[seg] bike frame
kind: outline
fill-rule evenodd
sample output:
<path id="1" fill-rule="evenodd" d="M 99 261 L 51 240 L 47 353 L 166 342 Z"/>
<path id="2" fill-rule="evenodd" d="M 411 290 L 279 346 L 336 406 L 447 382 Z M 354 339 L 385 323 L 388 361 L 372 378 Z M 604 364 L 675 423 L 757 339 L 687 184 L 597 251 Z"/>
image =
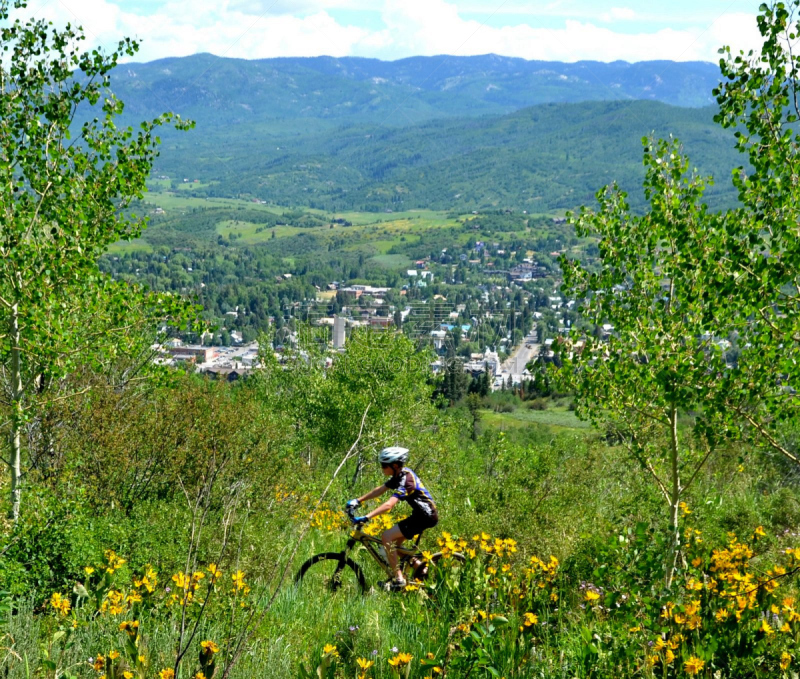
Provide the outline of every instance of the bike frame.
<path id="1" fill-rule="evenodd" d="M 366 534 L 359 525 L 349 538 L 342 553 L 343 558 L 358 544 L 363 545 L 366 550 L 391 579 L 395 574 L 391 569 L 387 560 L 383 559 L 378 550 L 378 546 L 383 544 L 379 538 Z M 422 558 L 421 554 L 418 550 L 418 546 L 421 536 L 420 534 L 415 541 L 412 548 L 407 548 L 399 546 L 394 546 L 398 557 L 398 566 L 404 574 L 406 570 L 412 563 L 414 558 Z"/>

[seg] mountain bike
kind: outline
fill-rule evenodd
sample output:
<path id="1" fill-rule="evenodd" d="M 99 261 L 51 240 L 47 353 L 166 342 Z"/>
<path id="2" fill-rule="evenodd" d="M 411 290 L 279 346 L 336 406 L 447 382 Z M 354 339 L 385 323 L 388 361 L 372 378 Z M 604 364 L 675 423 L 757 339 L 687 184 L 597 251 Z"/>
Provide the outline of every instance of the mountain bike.
<path id="1" fill-rule="evenodd" d="M 342 591 L 347 593 L 360 594 L 366 593 L 369 588 L 362 568 L 351 556 L 356 556 L 363 551 L 367 552 L 376 562 L 389 581 L 395 576 L 390 566 L 381 540 L 364 532 L 362 524 L 355 524 L 352 512 L 348 507 L 347 513 L 355 527 L 342 552 L 324 552 L 314 555 L 302 564 L 295 578 L 295 582 L 297 586 L 326 588 L 332 592 Z M 430 567 L 442 560 L 443 552 L 433 553 L 427 560 L 418 549 L 421 533 L 415 539 L 411 548 L 395 547 L 398 558 L 398 565 L 409 583 L 422 582 L 427 578 Z M 452 553 L 449 557 L 460 563 L 464 563 L 465 557 L 459 553 Z M 352 553 L 357 544 L 364 548 Z"/>

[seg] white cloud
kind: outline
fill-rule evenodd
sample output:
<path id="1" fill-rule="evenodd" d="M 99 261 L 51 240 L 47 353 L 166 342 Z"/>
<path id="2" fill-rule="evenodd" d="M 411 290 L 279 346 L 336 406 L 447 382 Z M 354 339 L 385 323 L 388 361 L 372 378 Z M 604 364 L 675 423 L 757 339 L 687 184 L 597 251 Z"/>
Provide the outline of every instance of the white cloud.
<path id="1" fill-rule="evenodd" d="M 750 48 L 760 44 L 753 14 L 724 14 L 710 26 L 671 28 L 639 33 L 622 33 L 607 25 L 584 19 L 566 20 L 561 28 L 541 28 L 522 23 L 513 26 L 493 27 L 462 17 L 456 4 L 443 0 L 383 0 L 379 6 L 384 26 L 376 31 L 338 23 L 325 8 L 356 6 L 365 0 L 291 0 L 294 13 L 286 13 L 290 0 L 194 0 L 188 9 L 185 0 L 166 1 L 155 14 L 147 16 L 123 9 L 107 0 L 42 0 L 40 15 L 59 23 L 70 21 L 84 25 L 91 45 L 112 46 L 125 35 L 142 39 L 142 49 L 136 60 L 146 60 L 204 52 L 240 58 L 262 58 L 278 56 L 357 55 L 392 59 L 415 55 L 452 54 L 464 55 L 494 53 L 531 59 L 571 61 L 586 59 L 609 61 L 620 59 L 631 61 L 658 59 L 716 61 L 718 48 L 727 42 L 736 48 Z M 609 18 L 618 21 L 636 18 L 634 11 L 620 6 L 609 10 Z"/>
<path id="2" fill-rule="evenodd" d="M 637 18 L 636 12 L 629 8 L 623 8 L 615 7 L 606 12 L 601 15 L 602 20 L 609 23 L 617 21 L 629 21 Z"/>

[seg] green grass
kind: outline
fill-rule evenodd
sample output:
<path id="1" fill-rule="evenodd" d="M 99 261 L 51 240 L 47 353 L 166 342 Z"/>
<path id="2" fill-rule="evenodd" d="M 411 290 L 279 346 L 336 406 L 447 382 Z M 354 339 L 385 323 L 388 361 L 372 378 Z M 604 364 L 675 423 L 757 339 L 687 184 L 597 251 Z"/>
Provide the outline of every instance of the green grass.
<path id="1" fill-rule="evenodd" d="M 276 214 L 282 214 L 286 208 L 265 205 L 242 199 L 224 198 L 202 198 L 178 195 L 173 192 L 168 191 L 150 190 L 145 197 L 145 201 L 161 208 L 168 212 L 175 210 L 184 210 L 196 208 L 211 208 L 215 207 L 238 208 L 261 211 Z"/>
<path id="2" fill-rule="evenodd" d="M 399 269 L 406 268 L 412 264 L 411 259 L 404 255 L 382 254 L 371 258 L 372 261 L 388 269 Z"/>
<path id="3" fill-rule="evenodd" d="M 590 423 L 579 420 L 573 412 L 561 407 L 557 407 L 541 411 L 520 408 L 512 412 L 504 413 L 489 411 L 482 411 L 482 422 L 486 425 L 502 430 L 507 429 L 513 429 L 532 426 L 539 426 L 562 430 L 582 430 L 588 432 L 591 428 Z"/>
<path id="4" fill-rule="evenodd" d="M 281 225 L 283 226 L 270 227 L 243 221 L 233 220 L 226 220 L 218 223 L 216 229 L 219 234 L 225 236 L 229 236 L 233 234 L 241 234 L 241 242 L 251 244 L 267 242 L 272 239 L 272 233 L 274 232 L 276 238 L 288 237 L 309 230 L 295 227 Z M 262 230 L 257 232 L 260 227 Z"/>
<path id="5" fill-rule="evenodd" d="M 138 252 L 149 253 L 153 251 L 153 247 L 143 238 L 138 238 L 130 241 L 119 241 L 109 246 L 107 252 L 111 253 L 130 252 Z"/>

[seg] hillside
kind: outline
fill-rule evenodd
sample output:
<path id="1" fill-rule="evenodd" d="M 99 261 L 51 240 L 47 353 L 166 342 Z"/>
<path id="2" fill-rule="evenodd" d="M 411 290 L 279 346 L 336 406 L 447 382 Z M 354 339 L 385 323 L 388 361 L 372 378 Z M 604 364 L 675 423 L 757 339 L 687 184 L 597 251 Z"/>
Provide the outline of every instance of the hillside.
<path id="1" fill-rule="evenodd" d="M 363 123 L 404 126 L 442 117 L 503 114 L 538 104 L 606 100 L 654 100 L 678 106 L 699 107 L 713 103 L 710 93 L 719 80 L 718 67 L 710 63 L 642 62 L 585 62 L 569 63 L 534 61 L 491 55 L 468 57 L 415 57 L 392 62 L 360 58 L 286 58 L 249 61 L 200 54 L 120 67 L 115 74 L 115 91 L 126 104 L 126 113 L 136 120 L 172 110 L 197 120 L 202 127 L 250 125 L 272 121 L 274 134 L 287 130 L 303 132 L 325 130 L 332 125 Z"/>
<path id="2" fill-rule="evenodd" d="M 677 135 L 701 172 L 713 174 L 718 181 L 708 194 L 712 206 L 730 205 L 736 200 L 727 177 L 743 160 L 734 150 L 731 135 L 713 124 L 713 108 L 693 109 L 672 107 L 661 103 L 638 101 L 540 105 L 501 116 L 437 120 L 399 129 L 376 125 L 351 127 L 312 135 L 270 138 L 267 125 L 225 128 L 205 127 L 167 142 L 157 168 L 179 184 L 186 178 L 202 180 L 193 192 L 198 196 L 244 196 L 281 204 L 303 205 L 326 210 L 379 211 L 416 208 L 467 210 L 506 207 L 540 212 L 567 209 L 593 202 L 596 190 L 615 180 L 631 192 L 632 204 L 641 205 L 641 137 Z"/>

